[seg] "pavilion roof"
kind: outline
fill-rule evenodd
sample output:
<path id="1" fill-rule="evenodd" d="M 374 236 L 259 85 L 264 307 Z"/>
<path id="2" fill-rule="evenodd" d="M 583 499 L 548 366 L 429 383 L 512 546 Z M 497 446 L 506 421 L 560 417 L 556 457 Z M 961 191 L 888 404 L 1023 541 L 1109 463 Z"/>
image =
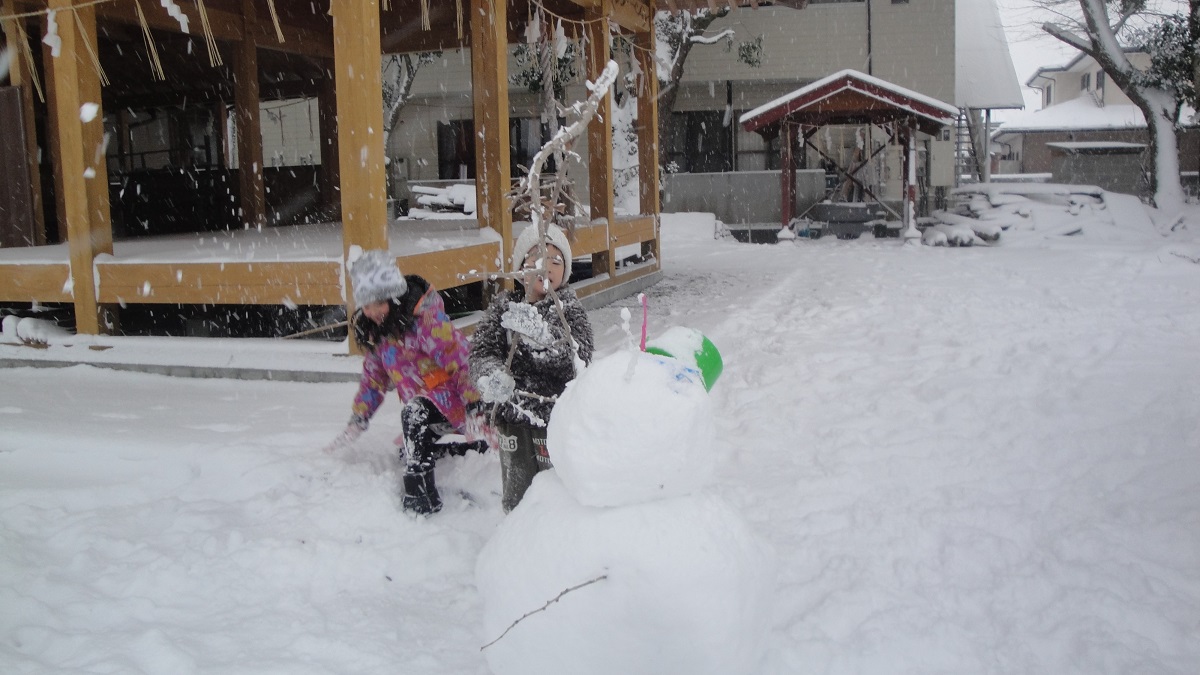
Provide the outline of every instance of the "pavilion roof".
<path id="1" fill-rule="evenodd" d="M 920 130 L 931 134 L 954 121 L 959 109 L 947 103 L 875 77 L 853 70 L 843 70 L 809 84 L 744 114 L 738 119 L 746 131 L 766 131 L 779 125 L 784 121 L 816 126 L 835 124 L 885 124 L 890 122 L 913 119 Z"/>

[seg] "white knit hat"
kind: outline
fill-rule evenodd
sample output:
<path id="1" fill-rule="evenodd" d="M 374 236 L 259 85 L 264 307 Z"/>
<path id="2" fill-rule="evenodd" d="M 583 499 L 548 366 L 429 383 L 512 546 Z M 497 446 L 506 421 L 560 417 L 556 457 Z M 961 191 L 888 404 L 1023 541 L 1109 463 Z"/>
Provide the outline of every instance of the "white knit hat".
<path id="1" fill-rule="evenodd" d="M 514 245 L 512 261 L 512 271 L 518 271 L 522 266 L 526 258 L 538 245 L 538 228 L 530 224 L 521 232 Z M 570 278 L 572 268 L 572 254 L 570 244 L 564 232 L 557 225 L 547 224 L 547 244 L 557 247 L 561 252 L 564 259 L 564 267 L 563 282 L 565 285 Z"/>
<path id="2" fill-rule="evenodd" d="M 386 251 L 377 249 L 363 252 L 361 256 L 351 263 L 350 268 L 354 301 L 357 308 L 369 304 L 403 296 L 407 289 L 407 284 L 395 262 L 395 257 Z"/>

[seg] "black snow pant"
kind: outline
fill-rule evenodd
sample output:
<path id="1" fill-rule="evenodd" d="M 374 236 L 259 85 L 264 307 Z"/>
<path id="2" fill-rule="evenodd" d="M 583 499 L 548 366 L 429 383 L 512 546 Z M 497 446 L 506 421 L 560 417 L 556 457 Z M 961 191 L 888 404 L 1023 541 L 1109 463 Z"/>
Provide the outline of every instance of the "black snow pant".
<path id="1" fill-rule="evenodd" d="M 423 514 L 433 513 L 441 509 L 442 503 L 434 481 L 434 468 L 437 460 L 447 454 L 461 455 L 471 450 L 482 452 L 487 448 L 485 441 L 446 443 L 438 442 L 446 435 L 455 433 L 454 427 L 429 399 L 417 396 L 406 404 L 401 415 L 403 434 L 403 445 L 400 449 L 401 461 L 405 464 L 403 505 L 405 509 Z"/>
<path id="2" fill-rule="evenodd" d="M 407 510 L 422 514 L 429 514 L 441 510 L 442 503 L 434 482 L 434 467 L 437 459 L 445 453 L 445 448 L 439 446 L 438 441 L 442 436 L 453 432 L 453 426 L 428 398 L 417 397 L 406 403 L 401 415 L 403 434 L 403 445 L 400 449 L 401 460 L 405 464 L 403 506 Z"/>
<path id="3" fill-rule="evenodd" d="M 499 439 L 502 480 L 502 505 L 505 512 L 510 512 L 519 503 L 538 472 L 552 468 L 546 444 L 546 428 L 542 427 L 498 421 L 496 425 Z"/>

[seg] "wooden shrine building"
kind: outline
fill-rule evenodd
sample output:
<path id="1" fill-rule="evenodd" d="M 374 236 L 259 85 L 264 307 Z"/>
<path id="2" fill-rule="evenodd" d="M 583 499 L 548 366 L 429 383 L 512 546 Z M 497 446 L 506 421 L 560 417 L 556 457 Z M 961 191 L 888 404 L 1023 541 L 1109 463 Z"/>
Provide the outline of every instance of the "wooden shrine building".
<path id="1" fill-rule="evenodd" d="M 5 46 L 11 58 L 7 86 L 0 88 L 0 120 L 5 126 L 0 169 L 0 303 L 59 303 L 73 307 L 77 332 L 91 334 L 117 331 L 121 307 L 134 303 L 194 305 L 345 305 L 351 302 L 344 262 L 352 247 L 391 249 L 404 271 L 423 275 L 442 290 L 477 282 L 507 259 L 513 243 L 513 215 L 505 195 L 510 191 L 508 45 L 523 34 L 534 7 L 578 24 L 586 47 L 586 78 L 593 81 L 608 62 L 610 29 L 631 35 L 644 79 L 638 101 L 638 146 L 640 150 L 640 215 L 616 217 L 613 204 L 610 96 L 588 128 L 588 186 L 590 221 L 575 228 L 574 256 L 592 258 L 593 278 L 578 291 L 586 297 L 659 271 L 658 196 L 653 0 L 0 0 Z M 387 212 L 380 55 L 470 47 L 475 125 L 476 228 L 480 235 L 433 246 L 404 247 L 406 221 L 390 222 Z M 308 248 L 302 235 L 287 240 L 287 255 L 269 246 L 278 228 L 266 218 L 272 203 L 297 186 L 272 176 L 264 165 L 259 102 L 287 97 L 315 97 L 319 106 L 320 167 L 304 178 L 331 215 L 325 226 L 341 246 Z M 129 136 L 135 111 L 156 106 L 203 113 L 221 120 L 212 127 L 237 134 L 169 158 L 176 171 L 157 183 L 124 184 L 110 178 L 110 156 Z M 186 238 L 136 232 L 136 214 L 114 235 L 114 215 L 132 191 L 162 191 L 178 209 L 206 194 L 215 194 L 212 221 L 191 225 Z M 224 151 L 237 157 L 229 171 L 206 173 L 192 168 Z M 618 267 L 617 248 L 639 247 L 644 263 Z M 139 158 L 123 152 L 120 167 L 135 168 Z M 236 238 L 240 232 L 259 236 L 251 246 Z M 171 128 L 189 134 L 186 119 Z"/>

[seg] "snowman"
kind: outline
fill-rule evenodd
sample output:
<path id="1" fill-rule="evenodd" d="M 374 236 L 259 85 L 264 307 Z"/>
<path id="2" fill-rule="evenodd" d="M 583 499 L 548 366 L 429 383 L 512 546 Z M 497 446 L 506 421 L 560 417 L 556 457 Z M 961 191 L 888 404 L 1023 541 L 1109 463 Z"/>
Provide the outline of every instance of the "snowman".
<path id="1" fill-rule="evenodd" d="M 553 410 L 547 433 L 555 470 L 542 472 L 481 552 L 475 573 L 483 602 L 484 652 L 493 674 L 732 674 L 757 672 L 769 628 L 768 609 L 774 574 L 774 554 L 723 499 L 701 490 L 715 472 L 714 407 L 708 393 L 720 372 L 720 357 L 712 343 L 698 332 L 677 326 L 650 343 L 621 350 L 595 362 L 566 388 Z"/>

